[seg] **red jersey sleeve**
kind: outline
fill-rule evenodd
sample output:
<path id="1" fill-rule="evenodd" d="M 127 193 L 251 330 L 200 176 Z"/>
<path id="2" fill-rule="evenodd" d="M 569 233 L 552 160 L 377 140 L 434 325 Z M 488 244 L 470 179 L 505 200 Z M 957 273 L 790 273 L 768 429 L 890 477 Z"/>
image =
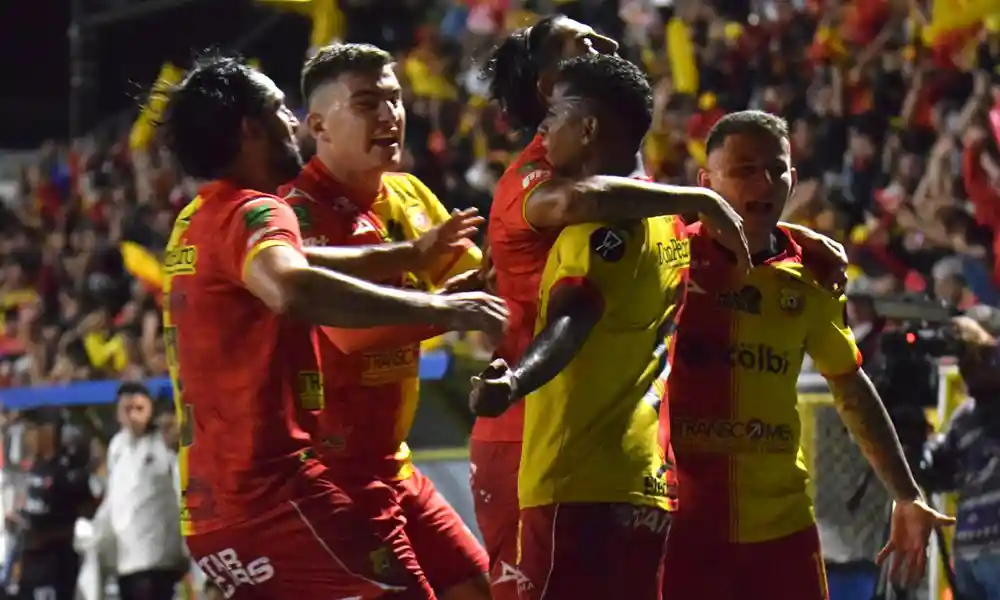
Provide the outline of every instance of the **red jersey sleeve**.
<path id="1" fill-rule="evenodd" d="M 271 196 L 255 196 L 237 203 L 233 212 L 225 222 L 224 230 L 219 232 L 223 242 L 220 257 L 220 264 L 227 277 L 236 282 L 243 283 L 246 268 L 255 256 L 264 249 L 276 245 L 287 245 L 301 252 L 302 242 L 299 225 L 294 211 L 284 200 Z"/>
<path id="2" fill-rule="evenodd" d="M 515 163 L 511 165 L 498 182 L 494 195 L 494 206 L 501 210 L 492 212 L 491 216 L 502 220 L 506 228 L 513 231 L 520 230 L 536 231 L 526 217 L 525 208 L 532 193 L 554 178 L 552 168 L 545 159 L 545 149 L 540 135 L 534 138 Z"/>

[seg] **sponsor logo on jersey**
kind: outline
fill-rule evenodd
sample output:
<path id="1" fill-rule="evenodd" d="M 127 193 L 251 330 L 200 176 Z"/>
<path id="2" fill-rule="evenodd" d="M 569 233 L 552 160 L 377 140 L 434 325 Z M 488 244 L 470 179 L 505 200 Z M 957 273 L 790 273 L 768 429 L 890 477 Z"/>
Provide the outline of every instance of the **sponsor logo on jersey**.
<path id="1" fill-rule="evenodd" d="M 686 239 L 681 240 L 673 239 L 666 243 L 657 242 L 657 253 L 659 264 L 673 266 L 689 264 L 690 258 L 690 241 Z"/>
<path id="2" fill-rule="evenodd" d="M 304 238 L 303 241 L 303 247 L 318 247 L 325 246 L 329 245 L 329 239 L 323 235 Z"/>
<path id="3" fill-rule="evenodd" d="M 719 307 L 725 310 L 744 312 L 749 314 L 760 315 L 761 311 L 762 294 L 760 290 L 754 286 L 746 285 L 739 290 L 721 293 L 717 297 L 717 303 Z"/>
<path id="4" fill-rule="evenodd" d="M 738 420 L 721 419 L 717 420 L 704 420 L 671 418 L 672 442 L 679 448 L 757 453 L 777 453 L 781 454 L 794 452 L 797 446 L 792 427 L 789 423 L 769 423 L 760 419 Z"/>
<path id="5" fill-rule="evenodd" d="M 733 346 L 726 346 L 707 343 L 681 335 L 678 339 L 676 358 L 686 364 L 698 366 L 724 364 L 746 371 L 775 375 L 787 375 L 792 369 L 793 357 L 791 352 L 779 350 L 767 344 L 761 343 L 746 343 Z"/>
<path id="6" fill-rule="evenodd" d="M 259 204 L 266 201 L 263 198 L 258 200 L 249 202 L 244 208 L 243 219 L 245 227 L 249 230 L 257 230 L 266 227 L 271 221 L 274 210 L 274 206 L 269 203 L 263 204 Z"/>
<path id="7" fill-rule="evenodd" d="M 167 250 L 165 254 L 164 259 L 164 269 L 165 273 L 171 276 L 193 274 L 195 270 L 197 258 L 197 250 L 195 246 L 191 245 L 187 245 Z"/>
<path id="8" fill-rule="evenodd" d="M 379 352 L 367 352 L 362 355 L 362 385 L 369 386 L 374 386 L 416 377 L 419 371 L 420 349 L 419 343 L 392 350 Z"/>
<path id="9" fill-rule="evenodd" d="M 522 180 L 522 188 L 526 190 L 534 184 L 550 177 L 551 173 L 549 170 L 543 169 L 537 169 L 528 173 Z"/>
<path id="10" fill-rule="evenodd" d="M 297 376 L 297 387 L 296 392 L 299 399 L 300 406 L 307 410 L 318 410 L 322 408 L 324 404 L 323 389 L 323 382 L 321 374 L 316 371 L 300 371 Z"/>
<path id="11" fill-rule="evenodd" d="M 267 582 L 275 576 L 275 569 L 268 557 L 258 557 L 246 562 L 242 560 L 232 548 L 228 548 L 203 557 L 197 563 L 210 582 L 216 586 L 225 598 L 229 598 L 233 596 L 239 586 L 255 586 Z"/>

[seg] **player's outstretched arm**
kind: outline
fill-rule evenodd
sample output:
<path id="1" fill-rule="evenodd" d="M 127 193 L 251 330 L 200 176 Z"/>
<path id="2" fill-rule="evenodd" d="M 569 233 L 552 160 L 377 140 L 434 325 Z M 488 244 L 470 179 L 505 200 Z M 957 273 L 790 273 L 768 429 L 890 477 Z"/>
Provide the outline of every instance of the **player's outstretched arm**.
<path id="1" fill-rule="evenodd" d="M 496 417 L 503 413 L 520 398 L 527 396 L 549 382 L 568 366 L 579 351 L 603 313 L 602 299 L 585 287 L 565 286 L 554 290 L 550 299 L 547 324 L 531 343 L 519 363 L 512 369 L 501 359 L 497 359 L 480 375 L 472 378 L 472 390 L 470 394 L 470 408 L 476 416 Z"/>
<path id="2" fill-rule="evenodd" d="M 953 524 L 954 519 L 941 514 L 927 505 L 907 463 L 893 424 L 873 384 L 862 369 L 851 374 L 828 379 L 837 409 L 844 423 L 876 474 L 887 488 L 894 499 L 889 541 L 876 557 L 876 563 L 881 564 L 892 556 L 888 575 L 892 582 L 907 586 L 916 585 L 922 578 L 926 568 L 928 539 L 934 527 Z"/>
<path id="3" fill-rule="evenodd" d="M 731 248 L 749 269 L 750 253 L 743 229 L 742 219 L 720 195 L 708 188 L 660 184 L 628 177 L 599 175 L 580 180 L 552 179 L 535 188 L 525 199 L 524 214 L 529 224 L 538 229 L 604 221 L 609 222 L 648 218 L 659 216 L 698 213 L 720 242 Z"/>
<path id="4" fill-rule="evenodd" d="M 263 248 L 252 257 L 244 268 L 243 279 L 246 287 L 272 310 L 280 314 L 289 314 L 307 322 L 335 327 L 356 328 L 401 324 L 422 324 L 438 326 L 451 330 L 480 330 L 495 336 L 500 335 L 506 326 L 507 308 L 500 299 L 481 293 L 438 295 L 404 291 L 376 285 L 330 270 L 311 267 L 304 255 L 290 245 L 276 244 Z"/>
<path id="5" fill-rule="evenodd" d="M 485 222 L 476 208 L 453 212 L 445 222 L 427 231 L 417 239 L 400 242 L 363 246 L 307 247 L 304 252 L 310 264 L 371 281 L 385 280 L 409 272 L 421 271 L 442 256 L 464 248 L 463 244 L 476 234 L 478 226 Z"/>

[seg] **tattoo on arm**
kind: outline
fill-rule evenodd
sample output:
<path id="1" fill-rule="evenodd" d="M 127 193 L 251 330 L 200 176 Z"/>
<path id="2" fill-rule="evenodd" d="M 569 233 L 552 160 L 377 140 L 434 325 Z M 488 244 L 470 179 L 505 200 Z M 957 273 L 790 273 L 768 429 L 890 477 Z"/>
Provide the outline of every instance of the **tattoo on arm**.
<path id="1" fill-rule="evenodd" d="M 920 492 L 908 465 L 895 430 L 883 403 L 869 378 L 861 369 L 856 373 L 828 380 L 835 400 L 835 405 L 841 418 L 876 474 L 896 500 L 913 500 L 919 497 Z"/>

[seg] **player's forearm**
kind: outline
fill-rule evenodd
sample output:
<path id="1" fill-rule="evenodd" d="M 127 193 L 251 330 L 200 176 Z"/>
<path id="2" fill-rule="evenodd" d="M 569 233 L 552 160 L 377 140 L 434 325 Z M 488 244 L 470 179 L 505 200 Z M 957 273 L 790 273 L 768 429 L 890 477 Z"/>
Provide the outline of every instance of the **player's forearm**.
<path id="1" fill-rule="evenodd" d="M 287 311 L 305 321 L 316 324 L 342 328 L 364 328 L 377 326 L 422 323 L 428 325 L 447 327 L 451 324 L 454 315 L 442 297 L 423 293 L 405 291 L 374 284 L 330 270 L 313 268 L 302 268 L 291 274 L 288 283 L 290 290 Z"/>
<path id="2" fill-rule="evenodd" d="M 371 281 L 385 280 L 419 268 L 421 260 L 421 253 L 414 242 L 405 242 L 360 246 L 310 247 L 303 250 L 311 265 L 332 270 Z"/>
<path id="3" fill-rule="evenodd" d="M 829 379 L 829 385 L 834 397 L 835 405 L 845 425 L 874 471 L 895 500 L 913 500 L 919 497 L 920 491 L 908 465 L 894 427 L 887 412 L 872 383 L 865 373 L 859 369 L 855 374 Z"/>
<path id="4" fill-rule="evenodd" d="M 660 184 L 626 177 L 612 176 L 593 176 L 574 184 L 572 188 L 573 199 L 567 203 L 566 218 L 567 224 L 649 218 L 664 215 L 675 215 L 693 213 L 716 215 L 721 212 L 718 195 L 706 188 Z"/>
<path id="5" fill-rule="evenodd" d="M 553 318 L 531 343 L 517 366 L 513 369 L 514 389 L 514 400 L 527 396 L 540 388 L 553 379 L 569 365 L 581 349 L 594 324 L 582 319 L 575 319 L 570 314 Z"/>

